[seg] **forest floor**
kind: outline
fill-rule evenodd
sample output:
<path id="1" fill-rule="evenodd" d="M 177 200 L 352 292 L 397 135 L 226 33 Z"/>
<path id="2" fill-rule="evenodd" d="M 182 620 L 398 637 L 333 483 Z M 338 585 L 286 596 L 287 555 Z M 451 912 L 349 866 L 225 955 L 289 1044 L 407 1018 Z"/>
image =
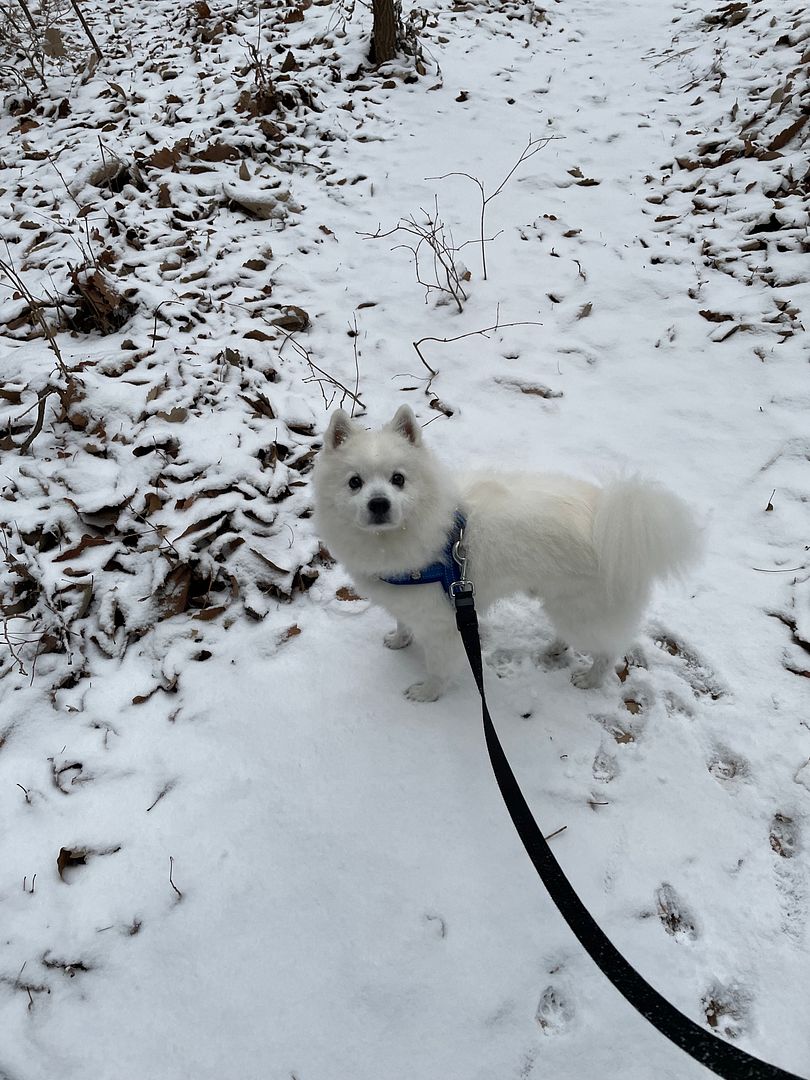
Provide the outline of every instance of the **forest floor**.
<path id="1" fill-rule="evenodd" d="M 0 53 L 0 279 L 0 1079 L 60 1080 L 697 1080 L 707 1074 L 635 1015 L 583 953 L 540 886 L 502 807 L 486 756 L 471 679 L 429 706 L 404 699 L 419 658 L 380 647 L 388 620 L 358 596 L 312 530 L 309 471 L 332 406 L 377 425 L 408 401 L 449 464 L 545 467 L 595 478 L 637 469 L 684 495 L 705 525 L 705 558 L 683 586 L 660 592 L 618 678 L 587 692 L 536 660 L 551 635 L 540 611 L 521 599 L 500 606 L 488 622 L 485 648 L 491 712 L 527 797 L 559 860 L 598 922 L 636 967 L 684 1013 L 760 1057 L 810 1077 L 810 872 L 810 599 L 808 319 L 810 291 L 807 135 L 810 16 L 799 2 L 554 0 L 440 0 L 407 16 L 418 51 L 375 71 L 367 62 L 370 15 L 358 3 L 82 2 L 103 59 L 69 18 L 53 34 L 41 80 Z"/>

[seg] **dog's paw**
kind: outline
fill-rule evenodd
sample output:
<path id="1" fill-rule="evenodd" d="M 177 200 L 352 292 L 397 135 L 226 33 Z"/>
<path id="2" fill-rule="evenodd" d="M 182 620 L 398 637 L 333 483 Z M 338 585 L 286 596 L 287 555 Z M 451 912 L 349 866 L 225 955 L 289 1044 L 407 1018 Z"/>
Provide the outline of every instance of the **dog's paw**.
<path id="1" fill-rule="evenodd" d="M 593 689 L 601 686 L 605 677 L 612 668 L 612 658 L 605 655 L 598 654 L 593 657 L 590 667 L 576 671 L 571 675 L 571 680 L 574 685 L 583 689 Z"/>
<path id="2" fill-rule="evenodd" d="M 411 684 L 405 691 L 405 695 L 409 700 L 421 702 L 431 702 L 437 700 L 441 695 L 444 688 L 444 684 L 443 680 L 432 678 L 428 678 L 423 682 Z"/>
<path id="3" fill-rule="evenodd" d="M 393 650 L 397 650 L 407 647 L 412 641 L 413 637 L 410 631 L 398 628 L 384 635 L 383 642 L 386 647 Z"/>
<path id="4" fill-rule="evenodd" d="M 606 674 L 606 670 L 600 666 L 592 665 L 593 666 L 574 672 L 571 676 L 571 682 L 577 687 L 583 689 L 594 689 L 599 688 L 603 684 Z"/>

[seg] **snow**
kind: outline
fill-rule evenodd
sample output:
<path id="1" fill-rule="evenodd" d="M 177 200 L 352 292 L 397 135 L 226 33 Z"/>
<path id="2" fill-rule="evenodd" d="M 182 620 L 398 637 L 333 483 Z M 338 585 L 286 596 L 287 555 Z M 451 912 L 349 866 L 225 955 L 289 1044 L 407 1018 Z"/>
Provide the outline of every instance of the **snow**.
<path id="1" fill-rule="evenodd" d="M 683 1012 L 765 1060 L 810 1076 L 807 834 L 810 805 L 807 362 L 806 129 L 777 145 L 806 108 L 808 17 L 799 4 L 763 0 L 735 13 L 702 0 L 608 6 L 589 0 L 536 4 L 434 1 L 427 11 L 421 74 L 408 56 L 376 73 L 365 67 L 369 16 L 358 4 L 275 5 L 184 5 L 168 0 L 113 9 L 84 0 L 106 58 L 90 73 L 80 28 L 65 22 L 70 58 L 49 61 L 48 94 L 8 94 L 0 122 L 0 225 L 6 261 L 44 305 L 64 362 L 59 366 L 26 302 L 4 287 L 0 319 L 0 528 L 6 557 L 0 590 L 8 636 L 0 661 L 0 1078 L 331 1080 L 649 1079 L 707 1076 L 628 1007 L 580 949 L 544 892 L 510 824 L 488 766 L 471 679 L 434 704 L 416 706 L 400 693 L 416 676 L 418 656 L 381 648 L 388 619 L 354 594 L 311 530 L 308 470 L 330 407 L 340 403 L 375 425 L 408 400 L 436 450 L 454 467 L 496 462 L 597 477 L 636 467 L 687 497 L 705 524 L 706 558 L 686 584 L 658 594 L 620 681 L 586 692 L 535 658 L 551 636 L 539 609 L 517 598 L 494 613 L 484 641 L 491 712 L 531 808 L 570 878 L 599 923 L 632 963 Z M 462 308 L 419 283 L 400 223 L 438 214 L 470 275 Z M 102 328 L 85 323 L 70 268 L 99 266 L 133 313 L 101 309 Z M 552 140 L 519 167 L 486 209 L 487 280 L 481 274 L 478 187 L 495 191 L 532 138 Z M 248 45 L 257 41 L 284 105 L 258 114 Z M 25 455 L 19 451 L 47 388 L 47 420 Z M 278 74 L 289 50 L 299 69 Z"/>

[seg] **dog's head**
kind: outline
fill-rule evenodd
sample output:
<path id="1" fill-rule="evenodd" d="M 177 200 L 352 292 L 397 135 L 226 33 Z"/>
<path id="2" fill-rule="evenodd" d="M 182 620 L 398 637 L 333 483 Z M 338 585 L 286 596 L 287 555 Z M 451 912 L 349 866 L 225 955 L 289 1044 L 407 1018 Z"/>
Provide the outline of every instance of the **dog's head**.
<path id="1" fill-rule="evenodd" d="M 332 414 L 318 458 L 315 480 L 317 493 L 322 512 L 337 516 L 341 523 L 366 532 L 381 533 L 403 528 L 417 505 L 423 504 L 434 485 L 431 481 L 433 466 L 430 456 L 423 447 L 420 428 L 410 406 L 402 405 L 391 420 L 382 430 L 370 432 L 360 427 L 341 409 Z"/>

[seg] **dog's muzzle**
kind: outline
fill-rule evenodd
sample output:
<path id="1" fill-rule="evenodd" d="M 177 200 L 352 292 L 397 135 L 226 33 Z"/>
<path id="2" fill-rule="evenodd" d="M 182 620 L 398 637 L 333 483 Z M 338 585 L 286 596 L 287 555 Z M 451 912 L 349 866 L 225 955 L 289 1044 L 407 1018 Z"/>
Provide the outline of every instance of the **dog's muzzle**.
<path id="1" fill-rule="evenodd" d="M 369 515 L 370 523 L 376 525 L 388 524 L 390 519 L 391 504 L 389 498 L 379 496 L 369 499 L 367 506 Z"/>

